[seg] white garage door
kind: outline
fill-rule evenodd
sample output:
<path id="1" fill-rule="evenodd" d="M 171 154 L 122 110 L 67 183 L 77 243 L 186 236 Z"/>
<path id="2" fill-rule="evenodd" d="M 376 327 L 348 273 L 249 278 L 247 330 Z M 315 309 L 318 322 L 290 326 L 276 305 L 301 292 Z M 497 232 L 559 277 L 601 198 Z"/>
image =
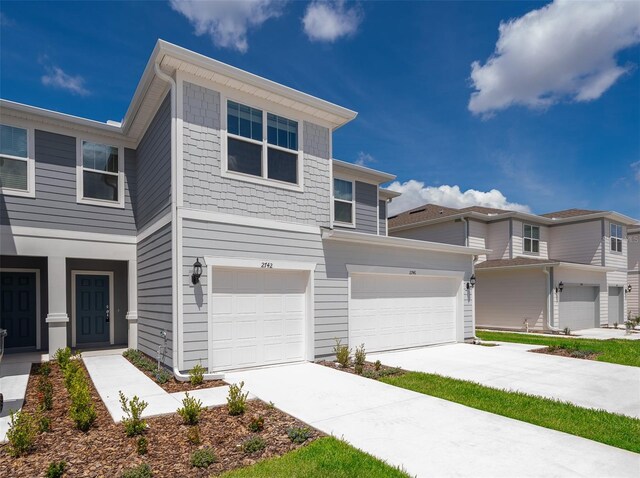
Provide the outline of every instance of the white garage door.
<path id="1" fill-rule="evenodd" d="M 213 367 L 217 371 L 299 361 L 304 359 L 306 302 L 305 295 L 308 279 L 308 272 L 214 268 L 211 299 L 212 325 Z"/>
<path id="2" fill-rule="evenodd" d="M 624 295 L 623 288 L 619 287 L 608 287 L 608 324 L 612 326 L 616 323 L 620 324 L 624 324 L 623 310 L 624 312 Z"/>
<path id="3" fill-rule="evenodd" d="M 559 320 L 560 328 L 568 327 L 572 330 L 578 330 L 596 327 L 598 287 L 589 286 L 565 286 L 563 290 L 560 294 Z"/>
<path id="4" fill-rule="evenodd" d="M 352 275 L 349 317 L 349 343 L 352 348 L 364 343 L 367 351 L 381 351 L 450 342 L 456 341 L 456 295 L 460 282 L 453 279 L 427 277 L 373 274 Z"/>

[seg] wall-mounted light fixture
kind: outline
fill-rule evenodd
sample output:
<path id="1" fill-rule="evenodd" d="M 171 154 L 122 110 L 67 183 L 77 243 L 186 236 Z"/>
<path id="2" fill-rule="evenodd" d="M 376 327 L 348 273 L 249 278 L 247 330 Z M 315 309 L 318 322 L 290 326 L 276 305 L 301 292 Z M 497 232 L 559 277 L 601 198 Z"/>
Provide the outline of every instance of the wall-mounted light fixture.
<path id="1" fill-rule="evenodd" d="M 469 280 L 466 285 L 466 289 L 468 290 L 471 288 L 475 287 L 476 281 L 476 277 L 475 275 L 471 275 L 471 276 L 469 279 Z"/>
<path id="2" fill-rule="evenodd" d="M 202 265 L 199 260 L 199 258 L 198 257 L 193 265 L 193 272 L 191 277 L 192 283 L 194 285 L 199 283 L 199 280 L 202 274 Z"/>
<path id="3" fill-rule="evenodd" d="M 561 281 L 556 288 L 556 293 L 561 293 L 563 291 L 564 287 L 564 283 Z"/>
<path id="4" fill-rule="evenodd" d="M 632 290 L 632 285 L 630 284 L 629 283 L 625 289 L 625 292 L 628 293 L 630 293 Z"/>

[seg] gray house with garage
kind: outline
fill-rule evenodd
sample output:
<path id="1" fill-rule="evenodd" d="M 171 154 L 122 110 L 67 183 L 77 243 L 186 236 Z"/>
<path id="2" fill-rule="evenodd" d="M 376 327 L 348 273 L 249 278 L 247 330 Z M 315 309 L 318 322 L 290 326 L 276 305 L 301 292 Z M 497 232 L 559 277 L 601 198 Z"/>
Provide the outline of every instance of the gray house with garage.
<path id="1" fill-rule="evenodd" d="M 4 100 L 0 104 L 2 143 L 0 147 L 2 327 L 9 329 L 8 350 L 55 350 L 61 347 L 129 346 L 155 357 L 160 347 L 165 347 L 164 363 L 178 373 L 200 363 L 212 372 L 316 359 L 332 355 L 336 338 L 352 346 L 364 343 L 369 352 L 460 341 L 474 336 L 474 289 L 469 284 L 475 256 L 488 253 L 487 249 L 388 236 L 387 204 L 399 195 L 382 187 L 395 176 L 332 158 L 332 132 L 356 118 L 355 112 L 160 40 L 154 49 L 123 121 L 102 123 Z"/>
<path id="2" fill-rule="evenodd" d="M 566 327 L 575 330 L 618 324 L 622 326 L 633 303 L 635 289 L 628 274 L 628 229 L 637 221 L 617 212 L 576 209 L 564 210 L 541 215 L 476 206 L 458 209 L 432 204 L 428 204 L 389 218 L 389 232 L 392 236 L 491 249 L 488 253 L 479 255 L 474 262 L 474 273 L 477 277 L 476 292 L 476 323 L 478 327 L 518 330 L 562 330 Z"/>

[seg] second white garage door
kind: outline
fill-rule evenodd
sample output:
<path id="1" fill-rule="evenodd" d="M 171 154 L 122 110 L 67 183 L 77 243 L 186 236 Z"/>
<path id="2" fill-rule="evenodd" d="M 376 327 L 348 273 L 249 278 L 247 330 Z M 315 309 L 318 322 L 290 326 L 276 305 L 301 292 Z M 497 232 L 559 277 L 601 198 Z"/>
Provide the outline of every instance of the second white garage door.
<path id="1" fill-rule="evenodd" d="M 565 286 L 563 290 L 560 294 L 559 319 L 560 329 L 568 327 L 572 330 L 579 330 L 597 327 L 596 322 L 598 303 L 598 296 L 599 288 L 590 286 Z"/>
<path id="2" fill-rule="evenodd" d="M 308 272 L 243 269 L 213 268 L 212 280 L 211 315 L 213 362 L 213 370 L 226 370 L 299 361 L 304 359 L 305 339 L 306 291 L 308 279 Z"/>
<path id="3" fill-rule="evenodd" d="M 457 293 L 461 281 L 447 278 L 374 274 L 354 274 L 351 279 L 351 294 L 349 308 L 349 343 L 352 348 L 364 343 L 366 350 L 370 352 L 405 348 L 451 342 L 456 341 Z"/>

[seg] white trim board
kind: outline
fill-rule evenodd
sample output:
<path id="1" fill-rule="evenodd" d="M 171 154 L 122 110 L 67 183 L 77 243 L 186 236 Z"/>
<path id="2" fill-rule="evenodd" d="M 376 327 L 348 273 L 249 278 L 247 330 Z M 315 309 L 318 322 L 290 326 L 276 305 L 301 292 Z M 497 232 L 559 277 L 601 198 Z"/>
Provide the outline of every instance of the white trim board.
<path id="1" fill-rule="evenodd" d="M 0 188 L 0 192 L 4 195 L 13 196 L 35 198 L 35 130 L 32 124 L 22 120 L 3 117 L 0 122 L 3 125 L 26 130 L 27 134 L 27 157 L 25 158 L 3 155 L 7 158 L 26 162 L 27 166 L 27 190 L 22 190 L 7 188 Z"/>
<path id="2" fill-rule="evenodd" d="M 76 318 L 76 275 L 103 275 L 109 277 L 109 309 L 110 313 L 109 324 L 109 341 L 110 345 L 114 345 L 115 316 L 114 315 L 114 271 L 104 271 L 76 270 L 71 270 L 71 305 L 72 347 L 76 348 L 76 333 L 77 329 Z"/>
<path id="3" fill-rule="evenodd" d="M 465 271 L 441 270 L 425 269 L 398 267 L 378 266 L 371 266 L 348 264 L 345 266 L 350 274 L 372 274 L 395 275 L 404 275 L 430 277 L 456 278 L 461 279 L 465 277 Z"/>
<path id="4" fill-rule="evenodd" d="M 36 350 L 41 350 L 41 319 L 42 321 L 41 312 L 41 292 L 40 273 L 40 269 L 22 268 L 0 268 L 0 272 L 20 272 L 35 273 L 36 279 Z"/>
<path id="5" fill-rule="evenodd" d="M 307 262 L 285 261 L 278 260 L 272 261 L 268 259 L 252 259 L 228 257 L 203 256 L 206 266 L 217 267 L 239 268 L 260 269 L 286 270 L 295 271 L 315 271 L 317 263 L 313 262 Z"/>

